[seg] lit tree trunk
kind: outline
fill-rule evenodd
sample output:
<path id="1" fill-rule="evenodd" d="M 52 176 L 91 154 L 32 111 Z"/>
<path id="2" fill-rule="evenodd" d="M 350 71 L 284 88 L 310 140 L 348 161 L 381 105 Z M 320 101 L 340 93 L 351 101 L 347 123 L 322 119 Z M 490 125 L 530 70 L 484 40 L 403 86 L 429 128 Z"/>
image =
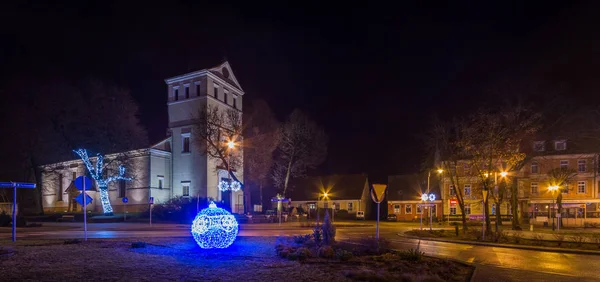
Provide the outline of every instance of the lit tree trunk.
<path id="1" fill-rule="evenodd" d="M 557 206 L 557 214 L 562 214 L 562 191 L 558 191 L 559 193 L 556 200 Z M 559 225 L 559 226 L 563 226 L 562 217 L 563 216 L 559 216 L 561 217 L 555 216 L 559 218 L 558 219 L 557 221 Z"/>
<path id="2" fill-rule="evenodd" d="M 519 219 L 518 206 L 518 181 L 516 177 L 513 180 L 511 187 L 511 199 L 512 221 L 512 230 L 521 230 Z"/>
<path id="3" fill-rule="evenodd" d="M 495 220 L 496 218 L 495 227 L 495 232 L 498 233 L 499 229 L 499 225 L 501 225 L 501 211 L 500 206 L 501 208 L 501 203 L 500 201 L 496 201 L 495 204 L 495 209 L 496 207 L 495 214 Z"/>
<path id="4" fill-rule="evenodd" d="M 103 211 L 105 215 L 112 215 L 113 213 L 113 209 L 110 203 L 109 197 L 108 188 L 107 186 L 100 186 L 99 184 L 100 201 L 101 200 Z"/>
<path id="5" fill-rule="evenodd" d="M 489 192 L 484 202 L 484 208 L 485 224 L 486 228 L 485 233 L 486 235 L 490 234 L 491 226 L 491 222 L 489 214 L 489 207 L 488 203 L 489 199 Z"/>
<path id="6" fill-rule="evenodd" d="M 288 166 L 287 166 L 285 179 L 284 184 L 283 197 L 286 197 L 286 191 L 288 186 L 290 175 L 291 167 L 292 163 L 292 159 L 290 159 L 289 163 L 288 161 Z"/>

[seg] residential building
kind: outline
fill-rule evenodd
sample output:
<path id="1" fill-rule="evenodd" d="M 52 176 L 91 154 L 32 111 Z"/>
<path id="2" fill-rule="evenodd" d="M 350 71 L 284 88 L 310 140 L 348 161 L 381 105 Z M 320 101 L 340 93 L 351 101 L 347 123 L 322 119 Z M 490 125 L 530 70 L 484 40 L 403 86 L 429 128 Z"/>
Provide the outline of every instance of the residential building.
<path id="1" fill-rule="evenodd" d="M 364 211 L 366 216 L 369 214 L 371 200 L 370 195 L 370 187 L 367 175 L 361 174 L 352 174 L 350 175 L 335 175 L 315 177 L 298 178 L 291 181 L 289 186 L 290 192 L 291 205 L 295 207 L 301 207 L 306 211 L 316 210 L 318 208 L 333 208 L 336 210 L 346 210 L 350 214 L 356 214 L 357 211 Z M 323 196 L 327 193 L 327 197 Z"/>
<path id="2" fill-rule="evenodd" d="M 398 221 L 418 221 L 422 217 L 424 221 L 428 222 L 431 214 L 433 217 L 434 221 L 441 218 L 442 214 L 442 202 L 439 187 L 439 178 L 435 175 L 430 175 L 429 180 L 430 181 L 429 190 L 427 188 L 427 180 L 428 176 L 423 176 L 416 173 L 411 175 L 396 175 L 388 177 L 388 184 L 386 197 L 388 208 L 388 215 L 395 214 Z M 435 196 L 435 201 L 423 201 L 421 197 L 424 194 L 431 194 Z"/>
<path id="3" fill-rule="evenodd" d="M 109 186 L 109 196 L 115 213 L 123 210 L 122 197 L 128 197 L 127 210 L 131 211 L 147 209 L 149 198 L 153 196 L 155 204 L 164 202 L 174 197 L 180 196 L 194 199 L 199 197 L 212 199 L 236 213 L 244 213 L 244 203 L 249 200 L 243 191 L 234 192 L 230 191 L 222 192 L 217 186 L 219 182 L 229 178 L 224 164 L 207 156 L 194 138 L 192 131 L 194 130 L 193 119 L 202 109 L 212 106 L 221 110 L 234 109 L 242 116 L 242 101 L 244 93 L 227 61 L 212 68 L 188 73 L 166 79 L 167 88 L 168 134 L 167 138 L 150 147 L 106 156 L 106 160 L 126 155 L 129 163 L 126 176 L 134 178 L 134 181 L 114 182 Z M 43 206 L 46 211 L 80 211 L 81 207 L 73 203 L 74 192 L 71 185 L 74 178 L 87 173 L 81 160 L 75 160 L 43 166 L 45 172 L 43 176 Z M 100 211 L 99 193 L 89 192 L 94 200 L 90 206 L 91 210 Z M 239 180 L 243 180 L 243 170 L 233 172 Z M 240 145 L 234 150 L 243 150 Z"/>

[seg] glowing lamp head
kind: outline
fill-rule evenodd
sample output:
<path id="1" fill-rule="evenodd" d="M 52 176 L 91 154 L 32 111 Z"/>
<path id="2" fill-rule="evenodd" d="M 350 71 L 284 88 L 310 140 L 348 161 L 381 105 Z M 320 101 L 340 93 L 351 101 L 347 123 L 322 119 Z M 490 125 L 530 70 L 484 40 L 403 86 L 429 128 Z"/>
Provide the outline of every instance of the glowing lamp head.
<path id="1" fill-rule="evenodd" d="M 553 192 L 558 190 L 559 188 L 558 186 L 554 185 L 550 186 L 548 188 L 549 191 Z"/>
<path id="2" fill-rule="evenodd" d="M 505 171 L 504 171 L 500 173 L 501 177 L 505 177 L 509 174 Z"/>
<path id="3" fill-rule="evenodd" d="M 215 203 L 211 201 L 209 207 L 200 211 L 194 220 L 191 228 L 191 232 L 195 240 L 200 247 L 204 249 L 219 248 L 228 248 L 235 240 L 238 233 L 238 224 L 234 216 L 225 210 L 217 207 Z"/>
<path id="4" fill-rule="evenodd" d="M 422 202 L 423 201 L 427 201 L 428 199 L 428 195 L 426 194 L 422 194 L 421 197 Z"/>
<path id="5" fill-rule="evenodd" d="M 323 195 L 324 198 L 327 198 L 328 197 L 328 193 L 326 191 Z"/>
<path id="6" fill-rule="evenodd" d="M 443 169 L 439 169 L 436 171 L 440 174 L 442 174 L 443 173 Z"/>
<path id="7" fill-rule="evenodd" d="M 234 149 L 235 145 L 235 142 L 231 141 L 227 142 L 227 145 L 229 149 Z"/>

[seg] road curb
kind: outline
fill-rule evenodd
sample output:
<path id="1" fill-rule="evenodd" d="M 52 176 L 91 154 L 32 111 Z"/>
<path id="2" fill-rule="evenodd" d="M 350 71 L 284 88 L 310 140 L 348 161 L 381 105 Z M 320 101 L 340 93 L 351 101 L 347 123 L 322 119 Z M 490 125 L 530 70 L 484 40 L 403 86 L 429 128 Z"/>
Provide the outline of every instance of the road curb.
<path id="1" fill-rule="evenodd" d="M 522 245 L 505 244 L 495 243 L 478 242 L 468 241 L 454 240 L 435 238 L 422 238 L 414 236 L 404 235 L 406 234 L 397 233 L 398 236 L 414 239 L 429 241 L 434 241 L 460 244 L 471 245 L 486 246 L 507 248 L 529 250 L 564 253 L 576 254 L 595 255 L 600 255 L 600 251 L 580 250 L 567 249 L 547 247 L 526 246 Z"/>

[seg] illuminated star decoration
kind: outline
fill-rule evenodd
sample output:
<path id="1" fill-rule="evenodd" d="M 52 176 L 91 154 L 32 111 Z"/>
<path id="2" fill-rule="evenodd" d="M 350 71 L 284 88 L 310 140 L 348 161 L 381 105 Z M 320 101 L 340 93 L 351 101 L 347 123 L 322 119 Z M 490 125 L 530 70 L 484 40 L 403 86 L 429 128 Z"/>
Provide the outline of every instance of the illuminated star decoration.
<path id="1" fill-rule="evenodd" d="M 238 182 L 237 181 L 233 181 L 230 186 L 230 189 L 235 192 L 239 191 L 241 188 L 241 184 Z"/>
<path id="2" fill-rule="evenodd" d="M 229 184 L 225 181 L 221 180 L 218 185 L 219 190 L 223 192 L 229 190 Z"/>
<path id="3" fill-rule="evenodd" d="M 91 161 L 85 149 L 79 149 L 77 150 L 73 150 L 82 160 L 86 166 L 88 170 L 90 175 L 96 182 L 100 191 L 100 198 L 102 205 L 104 214 L 108 215 L 114 213 L 110 202 L 108 191 L 108 184 L 113 181 L 118 180 L 122 180 L 131 181 L 133 178 L 124 177 L 125 172 L 125 168 L 121 164 L 119 167 L 119 176 L 111 176 L 103 179 L 103 162 L 104 158 L 101 154 L 97 154 L 97 159 L 95 167 Z"/>
<path id="4" fill-rule="evenodd" d="M 191 232 L 195 240 L 200 247 L 204 249 L 219 248 L 228 248 L 235 240 L 238 233 L 238 224 L 234 216 L 222 208 L 218 208 L 214 202 L 211 202 L 209 207 L 199 212 L 194 220 L 191 228 Z"/>

